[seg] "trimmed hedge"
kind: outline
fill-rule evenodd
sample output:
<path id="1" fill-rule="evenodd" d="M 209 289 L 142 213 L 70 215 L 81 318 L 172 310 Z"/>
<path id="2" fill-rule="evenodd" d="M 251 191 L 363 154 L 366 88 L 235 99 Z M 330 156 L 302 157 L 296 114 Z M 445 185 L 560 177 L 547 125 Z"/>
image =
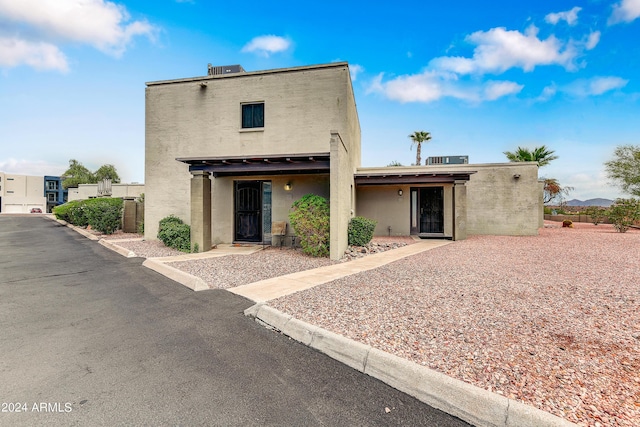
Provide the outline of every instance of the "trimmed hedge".
<path id="1" fill-rule="evenodd" d="M 348 244 L 354 246 L 365 246 L 372 240 L 377 221 L 360 216 L 356 216 L 350 220 L 348 228 Z"/>
<path id="2" fill-rule="evenodd" d="M 89 225 L 94 229 L 105 234 L 111 234 L 118 229 L 121 228 L 123 211 L 123 200 L 119 198 L 98 198 L 87 200 L 84 206 L 84 214 Z"/>
<path id="3" fill-rule="evenodd" d="M 190 230 L 190 226 L 174 215 L 167 216 L 159 221 L 159 228 L 157 236 L 166 246 L 188 253 L 191 252 Z"/>
<path id="4" fill-rule="evenodd" d="M 79 227 L 85 227 L 89 226 L 98 231 L 105 234 L 111 234 L 121 227 L 123 207 L 123 200 L 119 198 L 94 198 L 94 199 L 70 201 L 62 205 L 56 206 L 52 211 L 57 218 Z"/>
<path id="5" fill-rule="evenodd" d="M 290 223 L 300 240 L 300 244 L 304 253 L 317 257 L 329 256 L 329 234 L 330 228 L 329 213 L 330 213 L 328 201 L 323 197 L 311 194 L 307 194 L 292 204 L 292 210 L 289 214 Z"/>

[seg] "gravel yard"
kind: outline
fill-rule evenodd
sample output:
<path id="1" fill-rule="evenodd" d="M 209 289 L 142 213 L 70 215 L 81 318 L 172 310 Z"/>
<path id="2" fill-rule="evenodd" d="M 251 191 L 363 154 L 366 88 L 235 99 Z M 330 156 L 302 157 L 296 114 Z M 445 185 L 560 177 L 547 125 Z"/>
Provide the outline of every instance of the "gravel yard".
<path id="1" fill-rule="evenodd" d="M 640 426 L 640 230 L 618 233 L 609 225 L 578 224 L 573 228 L 543 228 L 538 237 L 475 236 L 370 271 L 354 275 L 272 301 L 270 305 L 300 319 L 408 359 L 464 381 L 534 406 L 584 426 Z"/>
<path id="2" fill-rule="evenodd" d="M 612 226 L 575 223 L 575 228 L 562 228 L 556 223 L 548 223 L 538 236 L 522 237 L 494 236 L 475 236 L 369 271 L 357 274 L 272 301 L 268 304 L 300 319 L 397 355 L 472 384 L 529 404 L 584 426 L 640 426 L 640 229 L 617 234 Z M 330 260 L 307 257 L 298 250 L 268 248 L 250 255 L 236 255 L 168 264 L 204 279 L 213 288 L 228 288 L 286 274 L 331 264 Z M 184 254 L 155 241 L 114 241 L 144 257 L 158 257 Z M 413 240 L 388 237 L 375 240 L 381 244 L 397 242 L 410 245 Z M 120 239 L 138 236 L 121 234 Z"/>
<path id="3" fill-rule="evenodd" d="M 226 289 L 292 273 L 330 265 L 334 262 L 326 258 L 315 258 L 305 255 L 300 250 L 282 249 L 270 247 L 249 255 L 234 255 L 196 260 L 172 262 L 166 264 L 201 278 L 212 288 Z"/>
<path id="4" fill-rule="evenodd" d="M 114 240 L 111 242 L 134 252 L 137 256 L 146 258 L 185 255 L 185 253 L 178 250 L 167 247 L 160 241 L 120 241 Z"/>

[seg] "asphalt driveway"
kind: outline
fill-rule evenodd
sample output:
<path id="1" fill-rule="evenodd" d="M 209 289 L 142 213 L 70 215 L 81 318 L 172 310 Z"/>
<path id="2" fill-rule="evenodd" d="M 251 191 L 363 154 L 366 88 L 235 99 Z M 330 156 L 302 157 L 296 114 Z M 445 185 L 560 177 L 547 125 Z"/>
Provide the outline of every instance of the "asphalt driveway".
<path id="1" fill-rule="evenodd" d="M 142 266 L 142 259 L 126 259 L 52 221 L 40 217 L 0 216 L 0 425 L 319 425 L 330 426 L 361 425 L 461 426 L 469 424 L 434 409 L 378 381 L 345 366 L 280 334 L 267 330 L 242 314 L 253 303 L 220 289 L 196 293 Z"/>

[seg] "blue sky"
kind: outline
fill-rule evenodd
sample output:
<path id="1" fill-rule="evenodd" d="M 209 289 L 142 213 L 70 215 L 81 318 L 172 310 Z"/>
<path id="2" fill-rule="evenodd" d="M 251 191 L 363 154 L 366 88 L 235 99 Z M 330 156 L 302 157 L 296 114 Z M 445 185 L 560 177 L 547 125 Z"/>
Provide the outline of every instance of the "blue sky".
<path id="1" fill-rule="evenodd" d="M 363 166 L 383 166 L 394 160 L 409 166 L 416 159 L 407 135 L 419 129 L 431 132 L 433 139 L 423 147 L 422 160 L 431 155 L 469 155 L 471 163 L 505 162 L 504 151 L 545 144 L 560 157 L 540 171 L 540 176 L 557 178 L 563 185 L 575 187 L 568 198 L 617 197 L 625 195 L 607 180 L 603 165 L 617 145 L 640 143 L 640 0 L 595 1 L 495 1 L 488 3 L 467 1 L 435 2 L 397 0 L 393 2 L 298 1 L 260 2 L 218 2 L 199 0 L 118 1 L 92 0 L 0 0 L 0 171 L 38 175 L 63 173 L 72 157 L 93 170 L 106 163 L 114 164 L 125 182 L 144 182 L 144 82 L 206 75 L 208 62 L 217 65 L 241 64 L 248 71 L 343 61 L 349 61 L 362 131 Z"/>

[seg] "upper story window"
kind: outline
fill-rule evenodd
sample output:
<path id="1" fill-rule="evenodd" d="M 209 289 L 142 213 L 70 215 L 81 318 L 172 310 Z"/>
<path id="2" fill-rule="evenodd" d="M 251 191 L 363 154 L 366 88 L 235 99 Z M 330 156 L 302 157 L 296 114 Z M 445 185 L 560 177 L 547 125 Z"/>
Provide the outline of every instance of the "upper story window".
<path id="1" fill-rule="evenodd" d="M 242 129 L 255 128 L 264 128 L 264 103 L 252 103 L 250 104 L 242 104 Z"/>
<path id="2" fill-rule="evenodd" d="M 46 181 L 47 190 L 53 191 L 51 190 L 56 190 L 58 189 L 58 185 L 57 181 Z"/>

